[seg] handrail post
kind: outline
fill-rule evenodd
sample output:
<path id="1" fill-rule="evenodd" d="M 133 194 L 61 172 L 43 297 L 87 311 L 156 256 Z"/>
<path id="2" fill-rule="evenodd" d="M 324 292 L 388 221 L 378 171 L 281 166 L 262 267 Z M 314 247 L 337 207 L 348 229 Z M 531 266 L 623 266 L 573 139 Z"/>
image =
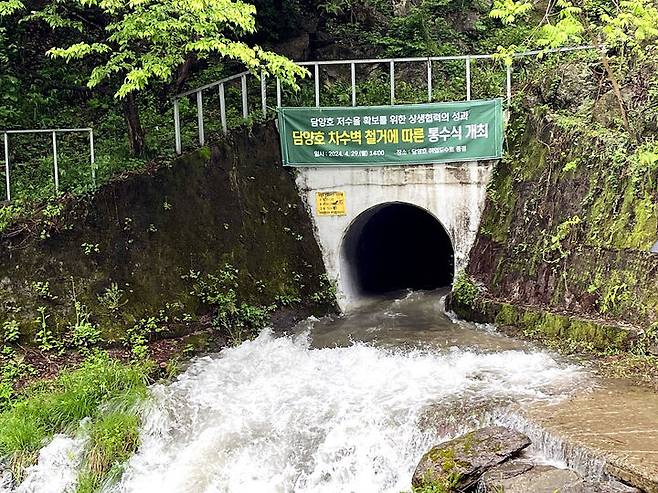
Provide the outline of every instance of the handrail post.
<path id="1" fill-rule="evenodd" d="M 432 102 L 432 62 L 429 58 L 427 61 L 427 86 L 428 102 Z"/>
<path id="2" fill-rule="evenodd" d="M 266 90 L 267 92 L 266 83 L 266 75 L 264 71 L 262 71 L 261 74 L 261 97 L 262 109 L 263 117 L 267 116 L 266 115 L 267 110 L 266 99 Z"/>
<path id="3" fill-rule="evenodd" d="M 241 76 L 241 85 L 242 103 L 243 117 L 244 119 L 248 118 L 248 101 L 247 86 L 247 82 L 246 75 Z"/>
<path id="4" fill-rule="evenodd" d="M 507 101 L 508 107 L 511 102 L 512 91 L 511 78 L 511 64 L 507 64 L 506 67 L 506 91 Z"/>
<path id="5" fill-rule="evenodd" d="M 6 193 L 7 202 L 11 201 L 10 182 L 10 174 L 9 151 L 9 137 L 7 133 L 4 133 L 4 142 L 5 164 L 5 171 Z"/>
<path id="6" fill-rule="evenodd" d="M 512 75 L 511 64 L 507 64 L 506 69 L 506 91 L 507 101 L 505 113 L 505 122 L 509 121 L 510 114 L 510 110 L 512 91 L 511 79 Z"/>
<path id="7" fill-rule="evenodd" d="M 466 100 L 469 101 L 471 100 L 471 59 L 469 55 L 466 59 Z"/>
<path id="8" fill-rule="evenodd" d="M 395 104 L 395 67 L 394 63 L 396 63 L 392 60 L 391 59 L 389 68 L 390 76 L 390 104 L 393 105 Z"/>
<path id="9" fill-rule="evenodd" d="M 279 78 L 277 76 L 276 83 L 276 92 L 277 108 L 280 108 L 282 105 L 282 93 L 281 82 Z"/>
<path id="10" fill-rule="evenodd" d="M 202 147 L 205 143 L 204 121 L 203 114 L 203 100 L 202 91 L 200 90 L 196 92 L 197 109 L 198 129 L 199 139 L 199 143 Z"/>
<path id="11" fill-rule="evenodd" d="M 316 107 L 320 108 L 320 95 L 319 74 L 319 64 L 316 63 L 314 66 L 314 76 L 315 98 L 315 103 Z"/>
<path id="12" fill-rule="evenodd" d="M 90 161 L 92 177 L 92 182 L 95 187 L 96 184 L 96 174 L 95 157 L 94 140 L 93 127 L 89 132 L 90 157 Z"/>
<path id="13" fill-rule="evenodd" d="M 58 195 L 59 191 L 59 174 L 58 163 L 57 146 L 56 133 L 54 130 L 52 133 L 52 145 L 53 149 L 54 167 L 54 175 L 55 195 Z"/>
<path id="14" fill-rule="evenodd" d="M 182 152 L 181 131 L 180 120 L 179 105 L 179 101 L 177 98 L 173 100 L 174 106 L 174 113 L 175 135 L 175 146 L 176 154 L 180 155 Z"/>
<path id="15" fill-rule="evenodd" d="M 353 62 L 349 65 L 351 65 L 351 95 L 352 107 L 356 106 L 356 74 L 355 63 Z"/>
<path id="16" fill-rule="evenodd" d="M 226 115 L 225 92 L 225 88 L 223 83 L 219 85 L 220 112 L 220 117 L 222 128 L 223 133 L 226 135 L 228 130 L 227 125 Z"/>

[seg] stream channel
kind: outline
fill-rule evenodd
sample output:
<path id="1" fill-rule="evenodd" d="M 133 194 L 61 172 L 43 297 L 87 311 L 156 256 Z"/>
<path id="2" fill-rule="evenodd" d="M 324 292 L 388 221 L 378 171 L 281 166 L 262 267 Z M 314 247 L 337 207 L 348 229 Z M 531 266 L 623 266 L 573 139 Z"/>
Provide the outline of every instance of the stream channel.
<path id="1" fill-rule="evenodd" d="M 541 402 L 553 402 L 593 389 L 597 380 L 585 369 L 550 352 L 500 334 L 492 326 L 461 322 L 443 309 L 444 290 L 425 292 L 408 292 L 368 301 L 347 316 L 306 320 L 282 334 L 266 330 L 254 340 L 193 361 L 173 383 L 153 386 L 143 413 L 140 448 L 127 465 L 121 481 L 106 489 L 113 493 L 317 492 L 409 492 L 413 471 L 421 457 L 432 445 L 486 424 L 498 423 L 523 429 L 522 408 Z M 85 439 L 57 436 L 41 453 L 38 464 L 30 468 L 26 479 L 15 492 L 62 493 L 75 490 L 76 467 Z M 564 465 L 570 458 L 561 456 L 561 448 L 547 440 L 534 441 L 525 454 L 554 465 Z M 596 464 L 576 464 L 590 475 Z"/>

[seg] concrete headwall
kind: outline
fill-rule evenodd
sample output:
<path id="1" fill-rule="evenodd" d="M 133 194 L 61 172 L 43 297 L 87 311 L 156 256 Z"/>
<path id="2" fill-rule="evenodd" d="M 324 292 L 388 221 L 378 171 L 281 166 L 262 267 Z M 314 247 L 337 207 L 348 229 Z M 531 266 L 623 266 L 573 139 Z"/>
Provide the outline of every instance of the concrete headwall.
<path id="1" fill-rule="evenodd" d="M 452 241 L 455 256 L 454 263 L 456 272 L 465 268 L 470 251 L 475 239 L 484 205 L 487 185 L 492 174 L 493 162 L 469 162 L 465 163 L 401 166 L 359 167 L 330 167 L 300 168 L 296 180 L 297 186 L 311 213 L 326 269 L 329 276 L 337 280 L 338 303 L 343 311 L 356 301 L 356 290 L 346 265 L 342 246 L 346 234 L 354 220 L 368 210 L 381 204 L 396 202 L 411 204 L 421 208 L 431 214 L 442 224 Z M 329 191 L 345 191 L 346 214 L 341 216 L 319 216 L 315 204 L 315 193 Z"/>

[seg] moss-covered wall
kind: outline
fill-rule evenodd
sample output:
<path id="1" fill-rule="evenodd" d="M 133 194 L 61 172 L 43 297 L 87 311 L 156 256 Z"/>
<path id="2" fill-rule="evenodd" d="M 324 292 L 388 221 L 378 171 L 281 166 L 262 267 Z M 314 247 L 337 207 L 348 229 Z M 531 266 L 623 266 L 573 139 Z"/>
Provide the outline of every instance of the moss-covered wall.
<path id="1" fill-rule="evenodd" d="M 50 329 L 64 337 L 76 319 L 75 301 L 90 314 L 90 320 L 102 330 L 106 339 L 117 340 L 138 320 L 153 317 L 170 325 L 191 323 L 206 311 L 191 293 L 190 271 L 216 274 L 226 263 L 236 268 L 242 298 L 256 304 L 289 303 L 298 300 L 309 306 L 311 295 L 321 289 L 321 280 L 324 270 L 307 212 L 296 191 L 292 174 L 281 165 L 278 135 L 273 124 L 233 133 L 229 140 L 187 155 L 145 173 L 132 175 L 113 182 L 86 198 L 66 204 L 61 211 L 45 212 L 41 220 L 22 224 L 8 230 L 0 240 L 0 325 L 7 320 L 17 320 L 26 338 L 37 330 L 40 306 Z M 112 303 L 98 301 L 114 283 L 120 292 L 119 310 L 108 308 Z"/>
<path id="2" fill-rule="evenodd" d="M 658 255 L 648 252 L 658 236 L 658 150 L 651 124 L 655 117 L 650 94 L 630 80 L 625 83 L 625 91 L 634 94 L 627 102 L 639 143 L 619 126 L 616 100 L 605 93 L 609 83 L 601 76 L 597 60 L 583 59 L 548 67 L 524 87 L 524 92 L 518 95 L 507 132 L 507 156 L 496 168 L 476 242 L 471 253 L 468 275 L 482 286 L 484 298 L 587 318 L 647 328 L 658 321 Z M 597 86 L 604 96 L 597 99 Z"/>

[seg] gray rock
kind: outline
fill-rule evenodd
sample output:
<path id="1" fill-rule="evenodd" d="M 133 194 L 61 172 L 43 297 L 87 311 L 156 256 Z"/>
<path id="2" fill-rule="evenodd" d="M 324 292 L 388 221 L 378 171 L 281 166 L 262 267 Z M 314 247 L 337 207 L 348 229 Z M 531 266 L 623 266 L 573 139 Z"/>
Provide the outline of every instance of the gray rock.
<path id="1" fill-rule="evenodd" d="M 592 114 L 595 121 L 606 127 L 614 127 L 620 124 L 622 117 L 618 99 L 614 91 L 610 90 L 602 95 L 595 103 Z M 632 95 L 628 89 L 622 88 L 621 94 L 627 108 L 628 106 Z"/>
<path id="2" fill-rule="evenodd" d="M 523 460 L 514 460 L 493 468 L 485 473 L 481 479 L 478 490 L 484 492 L 526 493 L 530 491 L 537 493 L 639 493 L 639 490 L 615 481 L 596 482 L 584 479 L 573 470 L 561 469 L 546 465 L 535 465 Z"/>
<path id="3" fill-rule="evenodd" d="M 580 63 L 569 63 L 560 68 L 561 78 L 560 83 L 555 87 L 556 95 L 555 93 L 557 103 L 562 106 L 575 109 L 584 101 L 588 99 L 592 99 L 596 94 L 597 86 L 590 70 L 587 65 Z"/>
<path id="4" fill-rule="evenodd" d="M 515 456 L 530 444 L 530 440 L 522 433 L 499 426 L 480 429 L 434 447 L 423 456 L 414 473 L 412 483 L 415 488 L 433 484 L 464 490 L 475 486 L 482 475 L 488 470 L 502 463 Z"/>
<path id="5" fill-rule="evenodd" d="M 507 493 L 525 493 L 531 491 L 535 493 L 552 493 L 556 492 L 565 493 L 585 493 L 591 491 L 583 488 L 584 480 L 574 471 L 566 469 L 559 469 L 551 466 L 526 464 L 530 469 L 522 470 L 517 474 L 513 474 L 518 470 L 514 470 L 515 464 L 509 463 L 493 469 L 484 474 L 481 481 L 484 491 L 491 492 L 503 491 Z"/>
<path id="6" fill-rule="evenodd" d="M 306 31 L 297 36 L 279 43 L 274 46 L 275 52 L 283 55 L 293 60 L 304 60 L 308 59 L 310 52 L 310 35 Z"/>

